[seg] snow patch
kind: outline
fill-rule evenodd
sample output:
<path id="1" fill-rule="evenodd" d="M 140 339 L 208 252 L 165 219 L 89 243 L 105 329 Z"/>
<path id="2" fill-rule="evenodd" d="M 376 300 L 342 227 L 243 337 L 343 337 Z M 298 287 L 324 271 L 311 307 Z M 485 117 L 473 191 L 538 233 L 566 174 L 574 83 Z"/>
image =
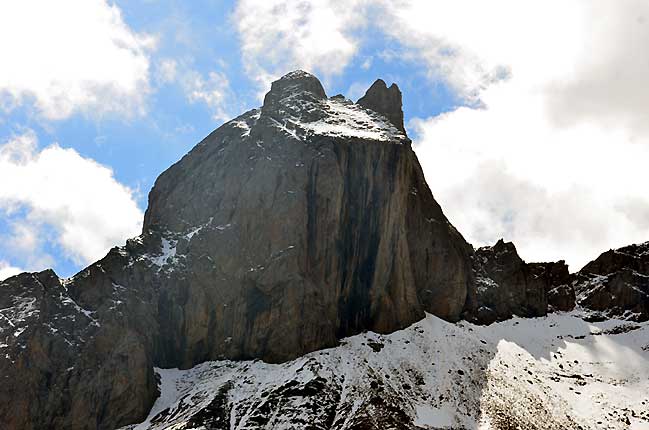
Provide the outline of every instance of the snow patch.
<path id="1" fill-rule="evenodd" d="M 352 137 L 371 140 L 384 141 L 392 141 L 397 142 L 406 137 L 384 117 L 349 101 L 334 99 L 329 99 L 325 101 L 325 108 L 329 114 L 326 117 L 318 121 L 300 124 L 302 127 L 316 134 L 337 137 Z"/>
<path id="2" fill-rule="evenodd" d="M 176 249 L 177 241 L 168 239 L 163 237 L 161 241 L 161 250 L 159 254 L 155 256 L 146 256 L 147 259 L 154 265 L 158 266 L 159 270 L 164 266 L 176 259 Z"/>
<path id="3" fill-rule="evenodd" d="M 445 405 L 439 408 L 435 408 L 425 404 L 421 404 L 415 406 L 416 412 L 416 418 L 414 424 L 426 428 L 437 429 L 452 428 L 455 424 L 455 409 L 448 405 Z"/>

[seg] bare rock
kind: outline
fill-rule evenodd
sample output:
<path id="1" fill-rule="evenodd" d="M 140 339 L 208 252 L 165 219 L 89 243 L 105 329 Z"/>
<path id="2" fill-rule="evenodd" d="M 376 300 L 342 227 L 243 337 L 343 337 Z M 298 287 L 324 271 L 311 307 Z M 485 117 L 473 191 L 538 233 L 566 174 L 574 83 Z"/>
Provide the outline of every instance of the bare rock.
<path id="1" fill-rule="evenodd" d="M 545 316 L 548 310 L 568 310 L 574 308 L 574 293 L 570 284 L 570 275 L 564 261 L 545 263 L 527 263 L 520 258 L 513 243 L 501 240 L 491 247 L 484 247 L 477 249 L 474 258 L 475 286 L 470 292 L 465 313 L 467 319 L 486 324 L 509 318 L 513 315 L 528 317 Z"/>
<path id="2" fill-rule="evenodd" d="M 400 130 L 405 133 L 404 122 L 404 118 L 402 108 L 402 94 L 398 86 L 394 83 L 388 88 L 385 82 L 381 79 L 377 79 L 367 91 L 365 95 L 358 100 L 357 104 L 382 114 L 396 127 Z"/>
<path id="3" fill-rule="evenodd" d="M 638 321 L 644 321 L 649 320 L 649 241 L 642 244 L 633 245 L 605 252 L 596 259 L 585 266 L 576 275 L 575 289 L 577 294 L 577 303 L 584 308 L 593 312 L 592 318 L 608 318 L 615 317 Z"/>

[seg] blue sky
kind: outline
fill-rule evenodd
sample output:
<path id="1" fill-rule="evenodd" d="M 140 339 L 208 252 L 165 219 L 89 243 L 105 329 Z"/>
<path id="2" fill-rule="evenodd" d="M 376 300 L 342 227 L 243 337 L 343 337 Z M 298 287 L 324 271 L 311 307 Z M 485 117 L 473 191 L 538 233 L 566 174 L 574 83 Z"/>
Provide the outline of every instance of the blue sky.
<path id="1" fill-rule="evenodd" d="M 576 1 L 570 8 L 554 2 L 528 10 L 511 1 L 496 1 L 489 8 L 478 2 L 405 2 L 397 9 L 392 2 L 355 0 L 345 3 L 323 1 L 99 1 L 0 5 L 0 46 L 7 55 L 8 70 L 0 70 L 0 170 L 0 252 L 0 275 L 52 266 L 62 276 L 68 276 L 138 232 L 148 193 L 158 175 L 222 122 L 258 105 L 271 80 L 297 67 L 318 74 L 330 96 L 341 93 L 356 100 L 376 78 L 398 83 L 403 93 L 406 123 L 433 192 L 459 230 L 477 247 L 503 238 L 515 241 L 527 260 L 566 258 L 574 269 L 608 247 L 649 240 L 649 200 L 637 182 L 649 179 L 639 163 L 647 160 L 646 97 L 637 96 L 648 66 L 632 58 L 647 45 L 646 27 L 637 24 L 648 8 L 640 2 L 609 10 L 607 5 Z M 35 23 L 29 11 L 39 7 L 49 20 Z M 613 16 L 608 23 L 589 20 L 603 12 Z M 553 34 L 544 31 L 548 22 L 553 22 Z M 591 46 L 598 46 L 598 56 L 593 58 Z M 628 50 L 620 59 L 620 43 Z M 624 83 L 610 78 L 623 75 Z"/>

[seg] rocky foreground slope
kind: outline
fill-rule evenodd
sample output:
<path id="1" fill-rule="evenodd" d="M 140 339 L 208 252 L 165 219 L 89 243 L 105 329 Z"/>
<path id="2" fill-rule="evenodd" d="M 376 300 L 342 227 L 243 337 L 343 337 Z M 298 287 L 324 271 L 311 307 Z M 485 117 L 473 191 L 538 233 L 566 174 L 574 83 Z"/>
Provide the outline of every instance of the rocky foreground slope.
<path id="1" fill-rule="evenodd" d="M 339 340 L 368 330 L 385 334 L 410 326 L 429 314 L 451 321 L 490 323 L 518 316 L 535 317 L 557 310 L 568 311 L 578 304 L 592 321 L 615 317 L 638 321 L 648 319 L 648 244 L 608 252 L 576 274 L 569 274 L 564 262 L 528 264 L 521 260 L 511 242 L 474 250 L 451 225 L 432 196 L 404 128 L 400 89 L 378 80 L 356 104 L 340 96 L 328 97 L 317 78 L 298 70 L 274 82 L 260 109 L 252 110 L 221 126 L 159 177 L 150 194 L 142 234 L 69 279 L 59 279 L 53 271 L 20 274 L 0 283 L 0 423 L 4 429 L 111 429 L 145 420 L 159 395 L 156 368 L 189 368 L 209 361 L 257 359 L 278 363 L 338 344 Z M 214 407 L 226 415 L 231 399 L 225 390 Z M 354 428 L 383 428 L 368 421 Z M 378 393 L 376 402 L 391 401 Z M 281 404 L 294 394 L 289 390 Z"/>
<path id="2" fill-rule="evenodd" d="M 649 428 L 649 323 L 632 323 L 616 320 L 594 323 L 584 322 L 579 311 L 529 319 L 516 318 L 488 326 L 476 326 L 469 323 L 452 324 L 431 315 L 405 329 L 385 336 L 371 332 L 344 339 L 341 346 L 316 352 L 283 364 L 268 364 L 261 361 L 224 361 L 206 362 L 188 370 L 156 369 L 161 381 L 161 395 L 145 421 L 127 428 L 131 430 L 196 429 L 478 429 L 574 430 L 583 429 L 645 430 Z"/>

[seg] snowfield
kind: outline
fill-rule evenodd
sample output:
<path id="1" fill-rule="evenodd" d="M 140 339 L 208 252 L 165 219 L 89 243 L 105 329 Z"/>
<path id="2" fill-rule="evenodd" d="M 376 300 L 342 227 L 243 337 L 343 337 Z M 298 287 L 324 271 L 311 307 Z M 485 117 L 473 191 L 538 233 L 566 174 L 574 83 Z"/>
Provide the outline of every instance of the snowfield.
<path id="1" fill-rule="evenodd" d="M 636 324 L 618 320 L 590 323 L 583 321 L 577 311 L 532 319 L 517 318 L 487 326 L 477 326 L 464 322 L 452 324 L 430 315 L 406 329 L 387 335 L 369 332 L 344 339 L 338 347 L 315 352 L 284 364 L 269 364 L 259 361 L 208 361 L 188 370 L 159 369 L 161 395 L 144 422 L 128 429 L 251 429 L 350 428 L 441 429 L 602 429 L 649 430 L 649 323 Z"/>

